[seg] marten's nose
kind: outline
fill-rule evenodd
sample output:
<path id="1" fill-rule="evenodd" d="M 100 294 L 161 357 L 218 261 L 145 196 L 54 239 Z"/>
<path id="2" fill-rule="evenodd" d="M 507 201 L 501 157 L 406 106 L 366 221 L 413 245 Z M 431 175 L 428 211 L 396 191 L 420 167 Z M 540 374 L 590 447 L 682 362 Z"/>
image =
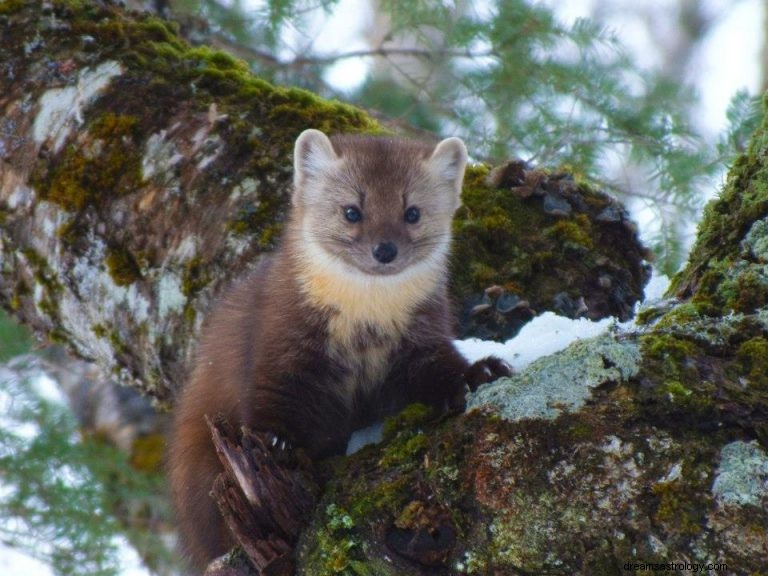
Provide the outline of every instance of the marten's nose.
<path id="1" fill-rule="evenodd" d="M 391 242 L 382 242 L 375 246 L 372 251 L 375 259 L 379 262 L 384 264 L 392 262 L 396 258 L 398 250 L 396 245 Z"/>

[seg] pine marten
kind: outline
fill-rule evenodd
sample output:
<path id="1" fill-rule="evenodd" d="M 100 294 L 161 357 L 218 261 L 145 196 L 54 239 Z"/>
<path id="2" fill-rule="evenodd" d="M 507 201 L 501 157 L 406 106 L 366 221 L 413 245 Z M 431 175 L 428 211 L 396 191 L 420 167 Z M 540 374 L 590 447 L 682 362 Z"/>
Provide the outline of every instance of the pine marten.
<path id="1" fill-rule="evenodd" d="M 274 434 L 316 458 L 342 452 L 352 432 L 417 401 L 445 409 L 463 409 L 465 389 L 509 372 L 499 359 L 487 358 L 471 366 L 452 345 L 453 322 L 446 293 L 447 262 L 453 213 L 457 210 L 468 152 L 460 138 L 447 138 L 435 146 L 387 137 L 345 135 L 329 137 L 312 128 L 299 135 L 294 150 L 294 188 L 289 215 L 279 248 L 220 302 L 204 328 L 191 378 L 178 399 L 169 457 L 171 482 L 181 538 L 193 565 L 202 567 L 233 545 L 210 492 L 220 467 L 204 417 L 222 414 L 229 422 Z"/>

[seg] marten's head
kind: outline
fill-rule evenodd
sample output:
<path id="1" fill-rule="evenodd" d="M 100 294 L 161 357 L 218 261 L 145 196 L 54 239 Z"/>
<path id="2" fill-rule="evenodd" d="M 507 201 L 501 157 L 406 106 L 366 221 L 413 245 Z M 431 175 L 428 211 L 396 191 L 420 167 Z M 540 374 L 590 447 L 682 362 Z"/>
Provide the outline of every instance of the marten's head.
<path id="1" fill-rule="evenodd" d="M 301 232 L 302 247 L 317 263 L 343 275 L 374 277 L 409 275 L 445 267 L 444 261 L 449 247 L 453 214 L 460 204 L 460 193 L 467 157 L 466 145 L 458 138 L 445 139 L 435 146 L 401 139 L 356 135 L 327 136 L 318 130 L 303 131 L 296 141 L 292 224 Z"/>

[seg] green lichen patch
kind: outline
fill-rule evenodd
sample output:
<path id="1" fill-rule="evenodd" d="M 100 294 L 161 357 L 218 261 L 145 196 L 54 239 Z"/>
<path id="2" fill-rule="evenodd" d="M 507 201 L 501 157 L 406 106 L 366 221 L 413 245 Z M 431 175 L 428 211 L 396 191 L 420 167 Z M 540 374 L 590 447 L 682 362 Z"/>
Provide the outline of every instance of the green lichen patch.
<path id="1" fill-rule="evenodd" d="M 727 506 L 747 506 L 758 508 L 768 501 L 768 454 L 754 441 L 749 442 L 735 441 L 724 446 L 721 450 L 717 474 L 712 485 L 712 493 L 719 502 Z"/>
<path id="2" fill-rule="evenodd" d="M 742 242 L 742 248 L 750 254 L 755 259 L 762 263 L 768 262 L 768 218 L 764 218 L 753 223 L 749 231 Z"/>
<path id="3" fill-rule="evenodd" d="M 583 406 L 595 388 L 605 383 L 626 381 L 638 373 L 640 358 L 639 346 L 631 340 L 619 341 L 608 335 L 578 341 L 559 353 L 537 360 L 523 373 L 482 386 L 468 398 L 468 409 L 492 406 L 502 418 L 513 421 L 525 418 L 539 418 L 554 419 L 564 411 L 575 411 Z"/>

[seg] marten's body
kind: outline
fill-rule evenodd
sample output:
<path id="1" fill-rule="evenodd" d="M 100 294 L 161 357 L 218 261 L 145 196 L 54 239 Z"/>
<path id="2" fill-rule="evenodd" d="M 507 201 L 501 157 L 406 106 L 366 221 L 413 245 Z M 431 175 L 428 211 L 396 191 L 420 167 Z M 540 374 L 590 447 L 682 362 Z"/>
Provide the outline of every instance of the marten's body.
<path id="1" fill-rule="evenodd" d="M 229 537 L 209 492 L 220 468 L 203 415 L 223 414 L 229 421 L 276 434 L 316 458 L 343 451 L 351 432 L 416 401 L 441 407 L 461 406 L 466 385 L 465 374 L 469 366 L 452 345 L 452 324 L 445 284 L 452 215 L 457 207 L 466 159 L 465 146 L 456 138 L 443 141 L 437 147 L 373 137 L 336 137 L 332 143 L 321 133 L 310 129 L 296 140 L 295 187 L 290 216 L 280 248 L 250 276 L 236 285 L 220 303 L 205 328 L 192 375 L 179 400 L 170 451 L 170 475 L 182 539 L 194 564 L 201 566 L 231 547 Z"/>

